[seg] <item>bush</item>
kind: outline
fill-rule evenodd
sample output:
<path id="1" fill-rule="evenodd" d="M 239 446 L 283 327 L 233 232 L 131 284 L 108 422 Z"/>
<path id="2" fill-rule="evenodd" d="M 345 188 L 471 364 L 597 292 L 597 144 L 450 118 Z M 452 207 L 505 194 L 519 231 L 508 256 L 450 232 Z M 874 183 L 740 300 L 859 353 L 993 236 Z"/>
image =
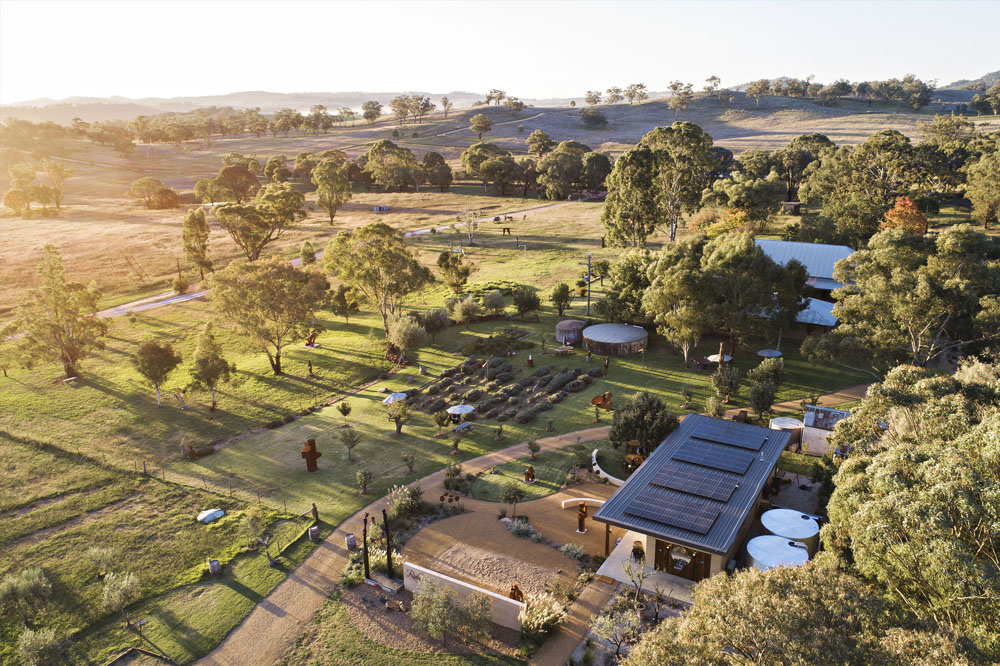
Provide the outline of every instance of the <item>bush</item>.
<path id="1" fill-rule="evenodd" d="M 444 409 L 447 405 L 446 401 L 440 398 L 432 400 L 425 408 L 426 413 L 435 413 Z"/>
<path id="2" fill-rule="evenodd" d="M 496 380 L 502 382 L 500 383 L 505 383 L 511 381 L 514 377 L 514 373 L 507 371 L 499 373 L 495 376 Z"/>
<path id="3" fill-rule="evenodd" d="M 283 425 L 283 421 L 279 419 L 275 419 L 267 423 L 266 426 L 269 429 L 275 429 Z"/>
<path id="4" fill-rule="evenodd" d="M 396 485 L 387 493 L 387 498 L 389 507 L 388 512 L 390 519 L 405 518 L 411 516 L 418 511 L 422 502 L 422 491 L 418 485 L 408 486 Z"/>
<path id="5" fill-rule="evenodd" d="M 522 636 L 529 641 L 537 642 L 549 633 L 565 616 L 565 610 L 560 602 L 552 595 L 548 593 L 527 595 L 525 605 L 519 613 Z"/>
<path id="6" fill-rule="evenodd" d="M 536 530 L 523 515 L 514 519 L 506 525 L 507 529 L 515 536 L 522 538 L 527 538 L 536 543 L 544 541 L 544 536 Z"/>
<path id="7" fill-rule="evenodd" d="M 725 366 L 716 370 L 711 377 L 712 383 L 717 395 L 723 398 L 723 402 L 727 405 L 731 397 L 738 395 L 740 386 L 740 373 L 737 367 L 731 366 Z"/>
<path id="8" fill-rule="evenodd" d="M 546 388 L 550 393 L 561 389 L 567 384 L 575 379 L 576 375 L 573 370 L 565 370 L 553 376 L 546 385 Z"/>
<path id="9" fill-rule="evenodd" d="M 558 392 L 560 393 L 555 393 L 550 395 L 546 398 L 547 402 L 551 404 L 556 404 L 562 401 L 565 396 L 563 392 Z"/>
<path id="10" fill-rule="evenodd" d="M 575 560 L 579 565 L 583 566 L 587 560 L 588 557 L 583 546 L 578 544 L 569 543 L 564 545 L 558 550 L 563 554 Z"/>
<path id="11" fill-rule="evenodd" d="M 504 364 L 508 362 L 506 358 L 501 356 L 494 356 L 487 360 L 487 368 L 497 368 Z"/>
<path id="12" fill-rule="evenodd" d="M 761 382 L 755 382 L 751 384 L 749 398 L 750 406 L 759 418 L 771 411 L 773 405 L 776 397 L 776 389 L 774 384 L 768 380 Z"/>
<path id="13" fill-rule="evenodd" d="M 178 275 L 172 282 L 172 289 L 177 294 L 186 294 L 190 286 L 190 283 L 186 276 L 182 275 Z"/>
<path id="14" fill-rule="evenodd" d="M 495 418 L 499 420 L 499 416 L 501 412 L 501 407 L 495 407 L 491 409 L 486 413 L 486 418 L 494 419 Z"/>
<path id="15" fill-rule="evenodd" d="M 441 390 L 441 386 L 437 384 L 429 386 L 426 392 L 430 395 L 437 395 Z"/>
<path id="16" fill-rule="evenodd" d="M 548 402 L 542 402 L 534 406 L 534 409 L 538 412 L 543 412 L 551 410 L 553 408 L 553 404 Z"/>
<path id="17" fill-rule="evenodd" d="M 531 422 L 536 418 L 538 411 L 535 407 L 528 407 L 517 412 L 514 416 L 514 420 L 516 423 L 523 424 Z"/>
<path id="18" fill-rule="evenodd" d="M 502 314 L 506 306 L 506 302 L 502 293 L 498 290 L 494 290 L 486 293 L 482 298 L 483 307 L 491 313 L 497 315 Z"/>
<path id="19" fill-rule="evenodd" d="M 587 375 L 593 378 L 601 378 L 604 374 L 602 368 L 592 368 L 587 371 Z"/>
<path id="20" fill-rule="evenodd" d="M 758 366 L 752 369 L 747 372 L 747 379 L 751 382 L 758 383 L 769 382 L 773 384 L 775 388 L 780 387 L 783 381 L 784 365 L 782 358 L 765 358 Z"/>
<path id="21" fill-rule="evenodd" d="M 177 192 L 167 187 L 162 187 L 151 196 L 149 208 L 157 210 L 179 208 L 180 202 Z"/>
<path id="22" fill-rule="evenodd" d="M 287 424 L 292 422 L 296 419 L 296 415 L 294 414 L 286 414 L 283 418 L 283 423 Z"/>
<path id="23" fill-rule="evenodd" d="M 473 388 L 466 392 L 463 397 L 468 402 L 475 402 L 479 400 L 484 397 L 485 393 L 482 389 L 477 388 Z"/>
<path id="24" fill-rule="evenodd" d="M 582 391 L 586 387 L 586 383 L 580 379 L 576 379 L 565 385 L 565 390 L 573 393 Z"/>
<path id="25" fill-rule="evenodd" d="M 706 401 L 705 406 L 705 414 L 712 417 L 721 418 L 725 413 L 726 409 L 721 400 L 715 396 L 709 396 Z"/>

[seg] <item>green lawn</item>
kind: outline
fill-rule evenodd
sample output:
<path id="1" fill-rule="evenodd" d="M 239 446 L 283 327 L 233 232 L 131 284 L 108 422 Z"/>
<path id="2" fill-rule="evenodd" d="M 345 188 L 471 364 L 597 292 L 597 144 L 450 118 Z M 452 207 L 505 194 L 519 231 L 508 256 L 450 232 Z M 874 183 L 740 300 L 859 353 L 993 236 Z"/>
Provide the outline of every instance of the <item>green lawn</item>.
<path id="1" fill-rule="evenodd" d="M 521 501 L 528 501 L 549 495 L 559 490 L 565 482 L 568 472 L 577 462 L 573 451 L 569 446 L 560 449 L 539 453 L 535 460 L 529 456 L 505 463 L 496 468 L 497 474 L 485 474 L 472 484 L 471 493 L 474 498 L 488 501 L 499 502 L 502 488 L 505 482 L 509 480 L 519 481 L 519 487 L 525 491 L 525 498 Z M 525 469 L 530 465 L 534 467 L 536 481 L 533 485 L 523 483 Z M 585 443 L 586 450 L 592 450 L 592 443 Z"/>
<path id="2" fill-rule="evenodd" d="M 38 442 L 0 433 L 5 486 L 0 511 L 4 528 L 0 532 L 0 578 L 30 567 L 41 567 L 52 584 L 52 598 L 38 612 L 39 626 L 52 627 L 73 640 L 75 656 L 82 660 L 99 660 L 133 643 L 121 628 L 119 619 L 101 606 L 102 585 L 86 555 L 91 545 L 111 548 L 117 556 L 116 572 L 133 572 L 141 578 L 143 598 L 131 612 L 149 620 L 146 633 L 154 638 L 164 625 L 163 609 L 177 608 L 174 625 L 186 624 L 199 634 L 219 626 L 198 649 L 211 647 L 248 612 L 253 603 L 234 591 L 252 590 L 258 598 L 269 591 L 286 573 L 268 568 L 260 555 L 241 555 L 245 542 L 239 533 L 247 507 L 241 502 L 200 490 L 124 472 Z M 17 637 L 22 629 L 20 617 L 13 613 L 0 617 L 0 663 L 13 663 Z M 203 652 L 190 652 L 183 644 L 184 636 L 165 629 L 157 646 L 179 663 L 187 663 Z M 266 510 L 264 519 L 282 521 L 271 526 L 285 545 L 304 530 L 308 521 Z M 222 583 L 203 579 L 209 557 L 227 564 Z M 219 507 L 228 515 L 206 526 L 194 521 L 198 511 Z M 288 567 L 305 557 L 297 545 L 288 552 Z M 201 602 L 217 598 L 207 615 L 199 617 Z M 195 590 L 201 601 L 182 602 Z M 7 483 L 12 480 L 22 492 L 17 495 Z"/>
<path id="3" fill-rule="evenodd" d="M 458 655 L 419 653 L 391 648 L 367 638 L 352 625 L 336 593 L 323 606 L 289 653 L 279 662 L 281 666 L 399 666 L 403 665 L 432 666 L 480 666 L 506 664 L 524 664 L 521 660 L 505 657 L 492 657 L 476 655 Z"/>
<path id="4" fill-rule="evenodd" d="M 603 471 L 613 477 L 623 480 L 627 478 L 629 474 L 624 467 L 624 457 L 628 451 L 623 447 L 613 448 L 607 440 L 595 443 L 594 448 L 600 448 L 597 458 L 598 463 Z"/>

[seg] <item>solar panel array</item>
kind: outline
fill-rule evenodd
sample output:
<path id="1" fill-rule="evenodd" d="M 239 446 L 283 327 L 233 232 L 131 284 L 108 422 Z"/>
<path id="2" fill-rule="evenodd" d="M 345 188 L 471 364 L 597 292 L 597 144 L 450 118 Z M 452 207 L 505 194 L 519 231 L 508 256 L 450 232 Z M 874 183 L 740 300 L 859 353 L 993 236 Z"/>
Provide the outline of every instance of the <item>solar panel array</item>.
<path id="1" fill-rule="evenodd" d="M 741 477 L 734 474 L 699 468 L 694 466 L 670 462 L 662 467 L 651 481 L 652 485 L 680 491 L 694 495 L 724 502 L 728 501 L 736 487 Z"/>
<path id="2" fill-rule="evenodd" d="M 715 421 L 700 423 L 691 435 L 695 438 L 725 444 L 755 451 L 759 450 L 766 440 L 766 436 L 762 434 L 755 428 L 747 428 L 736 422 Z"/>
<path id="3" fill-rule="evenodd" d="M 719 470 L 736 473 L 741 475 L 745 474 L 754 459 L 754 455 L 749 452 L 722 445 L 705 442 L 690 441 L 683 444 L 673 455 L 673 459 L 687 462 Z"/>
<path id="4" fill-rule="evenodd" d="M 626 514 L 681 528 L 700 534 L 707 534 L 721 511 L 721 505 L 703 503 L 693 498 L 668 494 L 654 487 L 649 487 L 641 492 L 625 511 Z"/>
<path id="5" fill-rule="evenodd" d="M 622 512 L 627 515 L 652 521 L 705 536 L 734 495 L 768 437 L 770 432 L 758 427 L 702 417 L 689 417 L 699 419 L 687 433 L 687 439 L 668 455 L 671 459 L 657 465 L 658 469 L 648 483 Z"/>

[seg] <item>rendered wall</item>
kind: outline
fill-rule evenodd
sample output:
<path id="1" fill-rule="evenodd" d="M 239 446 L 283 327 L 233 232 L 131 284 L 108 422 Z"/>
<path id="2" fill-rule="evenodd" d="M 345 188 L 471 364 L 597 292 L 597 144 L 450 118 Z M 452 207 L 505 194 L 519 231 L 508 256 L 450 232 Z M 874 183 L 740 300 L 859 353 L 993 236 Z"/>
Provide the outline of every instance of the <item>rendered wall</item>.
<path id="1" fill-rule="evenodd" d="M 495 624 L 520 631 L 521 626 L 518 616 L 525 604 L 484 589 L 409 562 L 405 562 L 403 567 L 404 573 L 404 588 L 412 593 L 416 590 L 420 580 L 425 575 L 430 576 L 440 585 L 446 586 L 452 590 L 457 601 L 464 606 L 467 602 L 468 597 L 475 593 L 483 594 L 491 599 L 493 620 Z"/>

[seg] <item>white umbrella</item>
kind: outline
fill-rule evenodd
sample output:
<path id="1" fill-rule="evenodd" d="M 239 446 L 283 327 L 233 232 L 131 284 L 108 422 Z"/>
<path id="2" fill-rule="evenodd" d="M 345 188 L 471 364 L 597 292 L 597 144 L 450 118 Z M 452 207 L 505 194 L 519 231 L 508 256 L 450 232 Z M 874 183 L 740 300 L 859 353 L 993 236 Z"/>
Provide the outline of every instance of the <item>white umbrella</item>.
<path id="1" fill-rule="evenodd" d="M 383 404 L 390 405 L 397 402 L 407 399 L 407 394 L 398 392 L 390 394 L 384 401 L 383 399 Z"/>
<path id="2" fill-rule="evenodd" d="M 718 363 L 720 358 L 718 354 L 714 354 L 707 357 L 708 360 L 714 363 Z M 732 356 L 727 354 L 722 356 L 724 362 L 728 362 L 732 361 Z"/>
<path id="3" fill-rule="evenodd" d="M 451 407 L 446 410 L 448 414 L 457 415 L 461 415 L 469 413 L 474 411 L 475 407 L 471 405 L 460 404 Z"/>
<path id="4" fill-rule="evenodd" d="M 774 358 L 781 357 L 782 354 L 779 350 L 769 349 L 758 350 L 757 355 L 766 358 Z"/>

